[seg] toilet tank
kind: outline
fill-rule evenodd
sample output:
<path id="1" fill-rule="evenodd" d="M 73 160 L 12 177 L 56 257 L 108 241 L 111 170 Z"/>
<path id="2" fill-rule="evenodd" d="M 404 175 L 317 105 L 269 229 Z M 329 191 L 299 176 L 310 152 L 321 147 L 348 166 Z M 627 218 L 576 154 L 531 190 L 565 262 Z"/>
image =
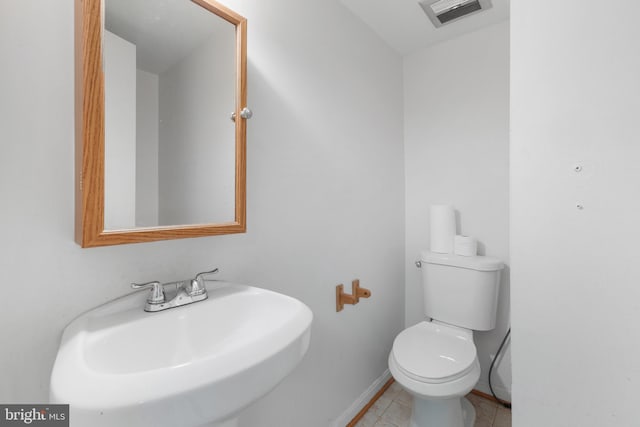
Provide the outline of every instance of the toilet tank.
<path id="1" fill-rule="evenodd" d="M 462 256 L 451 254 L 445 254 L 423 251 L 421 255 L 421 265 L 424 294 L 424 307 L 426 316 L 446 323 L 474 330 L 492 330 L 495 326 L 500 279 L 501 272 L 505 265 L 499 258 L 484 256 Z"/>

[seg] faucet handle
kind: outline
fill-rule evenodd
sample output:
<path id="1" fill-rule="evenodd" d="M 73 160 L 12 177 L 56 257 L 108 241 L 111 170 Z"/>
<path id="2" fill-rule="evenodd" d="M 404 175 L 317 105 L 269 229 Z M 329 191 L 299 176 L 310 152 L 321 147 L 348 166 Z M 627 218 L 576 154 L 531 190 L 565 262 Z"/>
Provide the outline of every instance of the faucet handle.
<path id="1" fill-rule="evenodd" d="M 191 282 L 191 288 L 189 294 L 192 295 L 200 295 L 206 293 L 206 288 L 204 282 L 204 276 L 219 273 L 219 268 L 212 269 L 214 270 L 198 273 L 195 277 Z"/>
<path id="2" fill-rule="evenodd" d="M 217 268 L 212 269 L 214 270 L 199 273 L 195 276 L 195 280 L 196 280 L 200 281 L 202 277 L 206 275 L 215 274 L 219 272 L 219 269 Z"/>
<path id="3" fill-rule="evenodd" d="M 159 281 L 153 281 L 149 282 L 140 284 L 135 283 L 131 283 L 131 288 L 136 289 L 151 288 L 151 291 L 147 301 L 150 304 L 160 304 L 165 302 L 165 296 L 163 287 Z"/>

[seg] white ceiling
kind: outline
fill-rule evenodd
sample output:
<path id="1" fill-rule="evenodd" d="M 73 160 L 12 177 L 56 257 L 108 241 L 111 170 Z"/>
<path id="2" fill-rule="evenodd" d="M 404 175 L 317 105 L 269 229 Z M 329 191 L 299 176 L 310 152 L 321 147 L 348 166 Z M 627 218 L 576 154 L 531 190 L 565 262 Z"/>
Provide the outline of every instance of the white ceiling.
<path id="1" fill-rule="evenodd" d="M 416 0 L 340 0 L 344 5 L 369 26 L 394 49 L 404 55 L 445 40 L 451 39 L 459 36 L 505 20 L 509 18 L 509 0 L 492 0 L 493 7 L 489 9 L 461 19 L 436 29 L 433 25 Z"/>

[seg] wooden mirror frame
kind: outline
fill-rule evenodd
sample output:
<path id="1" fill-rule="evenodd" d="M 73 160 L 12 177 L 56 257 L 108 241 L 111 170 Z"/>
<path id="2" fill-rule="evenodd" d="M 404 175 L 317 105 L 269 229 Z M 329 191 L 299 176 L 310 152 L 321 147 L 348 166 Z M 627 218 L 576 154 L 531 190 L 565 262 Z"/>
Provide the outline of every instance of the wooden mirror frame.
<path id="1" fill-rule="evenodd" d="M 246 106 L 246 19 L 213 0 L 190 0 L 234 25 L 236 29 L 236 48 L 235 163 L 235 218 L 234 222 L 204 224 L 149 227 L 118 230 L 104 230 L 104 173 L 105 169 L 104 86 L 102 32 L 101 0 L 75 0 L 75 240 L 82 247 L 102 246 L 237 233 L 246 232 L 246 119 L 241 117 L 240 111 Z"/>

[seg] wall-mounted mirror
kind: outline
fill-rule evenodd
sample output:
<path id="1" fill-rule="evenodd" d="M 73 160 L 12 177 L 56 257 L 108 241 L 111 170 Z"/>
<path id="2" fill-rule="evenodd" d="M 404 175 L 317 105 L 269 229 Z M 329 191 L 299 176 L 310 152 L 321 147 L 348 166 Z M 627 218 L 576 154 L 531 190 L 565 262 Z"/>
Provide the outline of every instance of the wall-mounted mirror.
<path id="1" fill-rule="evenodd" d="M 246 19 L 212 0 L 76 0 L 76 242 L 85 247 L 245 232 L 245 216 L 246 98 Z"/>

